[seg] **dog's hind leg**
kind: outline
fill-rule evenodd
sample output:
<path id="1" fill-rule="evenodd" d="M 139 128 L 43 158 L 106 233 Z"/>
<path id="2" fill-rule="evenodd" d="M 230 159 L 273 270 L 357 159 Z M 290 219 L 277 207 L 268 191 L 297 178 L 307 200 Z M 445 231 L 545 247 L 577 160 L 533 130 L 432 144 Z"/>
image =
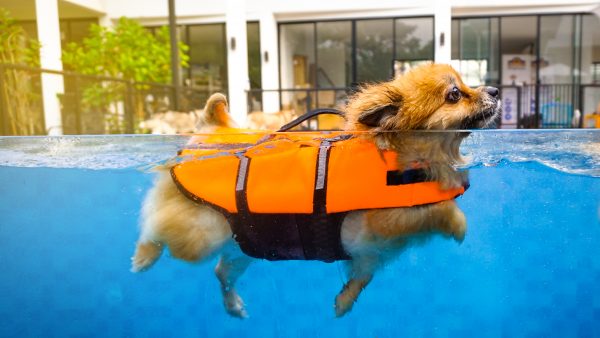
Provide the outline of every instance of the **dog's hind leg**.
<path id="1" fill-rule="evenodd" d="M 135 255 L 131 258 L 132 262 L 131 272 L 138 272 L 143 271 L 149 268 L 160 256 L 164 247 L 161 243 L 153 241 L 147 240 L 149 241 L 139 241 L 136 246 Z"/>
<path id="2" fill-rule="evenodd" d="M 374 272 L 380 264 L 380 258 L 376 255 L 366 254 L 355 257 L 350 261 L 349 274 L 349 279 L 335 299 L 335 311 L 336 317 L 341 317 L 351 310 L 358 297 L 364 288 L 369 284 L 373 277 Z"/>
<path id="3" fill-rule="evenodd" d="M 244 272 L 252 261 L 252 259 L 242 253 L 237 245 L 232 243 L 223 253 L 215 269 L 215 273 L 220 283 L 225 308 L 228 313 L 234 317 L 243 318 L 247 318 L 247 313 L 245 309 L 243 300 L 238 294 L 235 288 L 235 284 L 238 279 Z"/>
<path id="4" fill-rule="evenodd" d="M 168 171 L 161 171 L 158 177 L 154 188 L 150 190 L 143 204 L 141 227 L 141 233 L 132 262 L 132 271 L 136 272 L 147 269 L 159 256 L 164 246 L 168 246 L 172 256 L 190 262 L 195 262 L 208 256 L 219 248 L 231 238 L 231 229 L 225 217 L 219 212 L 207 206 L 196 203 L 182 194 L 173 182 Z"/>

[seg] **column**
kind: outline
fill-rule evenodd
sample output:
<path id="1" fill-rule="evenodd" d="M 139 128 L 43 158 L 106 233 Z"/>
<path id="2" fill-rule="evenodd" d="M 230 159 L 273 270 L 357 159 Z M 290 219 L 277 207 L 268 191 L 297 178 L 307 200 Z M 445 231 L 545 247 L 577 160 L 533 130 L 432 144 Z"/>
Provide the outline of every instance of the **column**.
<path id="1" fill-rule="evenodd" d="M 245 125 L 247 113 L 247 95 L 246 91 L 250 89 L 248 70 L 247 35 L 246 22 L 246 0 L 227 0 L 226 25 L 226 31 L 228 54 L 228 73 L 229 105 L 232 118 L 241 126 Z"/>
<path id="2" fill-rule="evenodd" d="M 260 18 L 260 33 L 261 55 L 262 62 L 261 67 L 262 89 L 269 90 L 279 89 L 279 77 L 278 34 L 277 22 L 272 12 L 264 12 Z M 263 92 L 263 111 L 267 113 L 273 113 L 280 111 L 280 98 L 278 92 Z"/>
<path id="3" fill-rule="evenodd" d="M 435 38 L 435 63 L 450 63 L 451 59 L 451 21 L 452 17 L 450 0 L 433 0 L 434 8 L 434 16 Z"/>
<path id="4" fill-rule="evenodd" d="M 42 68 L 60 71 L 62 71 L 60 31 L 59 20 L 58 5 L 57 0 L 35 0 L 37 24 L 38 38 L 41 45 L 40 52 L 40 63 Z M 44 114 L 46 131 L 48 135 L 62 135 L 62 124 L 60 104 L 58 95 L 64 93 L 64 85 L 62 75 L 49 74 L 43 73 L 41 78 Z"/>

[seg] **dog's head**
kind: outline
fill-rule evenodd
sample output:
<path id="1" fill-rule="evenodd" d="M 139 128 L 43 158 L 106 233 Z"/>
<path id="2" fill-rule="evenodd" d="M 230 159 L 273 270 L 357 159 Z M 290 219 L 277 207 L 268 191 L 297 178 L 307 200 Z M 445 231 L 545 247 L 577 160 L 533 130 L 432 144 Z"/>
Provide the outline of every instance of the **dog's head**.
<path id="1" fill-rule="evenodd" d="M 228 109 L 228 104 L 226 96 L 220 93 L 216 93 L 211 95 L 207 101 L 204 109 L 200 115 L 196 127 L 196 131 L 206 131 L 216 127 L 227 127 L 232 128 L 236 126 L 236 124 L 229 114 Z"/>
<path id="2" fill-rule="evenodd" d="M 428 64 L 416 68 L 403 75 L 384 83 L 367 85 L 350 99 L 345 109 L 348 122 L 347 129 L 356 130 L 391 131 L 424 130 L 472 129 L 485 127 L 493 121 L 499 112 L 498 89 L 493 87 L 481 87 L 473 89 L 463 83 L 460 76 L 451 66 L 442 64 Z"/>

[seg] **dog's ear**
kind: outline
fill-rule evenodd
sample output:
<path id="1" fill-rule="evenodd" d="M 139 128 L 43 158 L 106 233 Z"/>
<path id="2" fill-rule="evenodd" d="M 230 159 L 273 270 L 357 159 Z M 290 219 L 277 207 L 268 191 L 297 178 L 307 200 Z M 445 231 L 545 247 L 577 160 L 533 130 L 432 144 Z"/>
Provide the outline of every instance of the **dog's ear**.
<path id="1" fill-rule="evenodd" d="M 372 109 L 366 111 L 360 114 L 358 118 L 358 122 L 371 127 L 378 127 L 382 125 L 386 120 L 396 115 L 399 111 L 399 106 L 391 104 L 383 106 L 378 106 Z"/>

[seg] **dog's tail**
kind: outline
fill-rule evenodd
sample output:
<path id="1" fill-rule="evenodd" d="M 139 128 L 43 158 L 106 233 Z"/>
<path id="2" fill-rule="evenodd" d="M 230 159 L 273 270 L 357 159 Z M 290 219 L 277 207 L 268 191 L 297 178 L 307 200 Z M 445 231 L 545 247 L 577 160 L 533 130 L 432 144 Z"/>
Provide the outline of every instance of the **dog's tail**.
<path id="1" fill-rule="evenodd" d="M 216 93 L 211 95 L 207 101 L 202 115 L 197 125 L 198 131 L 204 127 L 218 126 L 219 127 L 228 127 L 232 128 L 237 126 L 231 117 L 228 112 L 228 105 L 226 96 L 220 93 Z"/>

